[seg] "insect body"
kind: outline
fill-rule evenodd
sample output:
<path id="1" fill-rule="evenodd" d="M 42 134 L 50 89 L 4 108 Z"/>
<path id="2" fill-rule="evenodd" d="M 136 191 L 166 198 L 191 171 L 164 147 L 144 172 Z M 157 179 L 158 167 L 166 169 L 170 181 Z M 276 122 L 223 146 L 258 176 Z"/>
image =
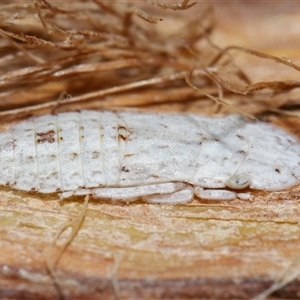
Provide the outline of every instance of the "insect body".
<path id="1" fill-rule="evenodd" d="M 92 195 L 96 197 L 131 201 L 141 198 L 147 201 L 157 203 L 187 203 L 196 195 L 201 198 L 226 200 L 249 197 L 241 189 L 247 188 L 271 191 L 281 190 L 300 183 L 300 143 L 297 139 L 275 126 L 259 122 L 250 122 L 237 115 L 231 115 L 225 118 L 212 118 L 189 114 L 184 115 L 125 112 L 114 112 L 80 111 L 41 116 L 21 122 L 6 132 L 0 134 L 0 184 L 7 185 L 20 190 L 47 193 L 59 192 L 64 197 L 75 195 Z"/>

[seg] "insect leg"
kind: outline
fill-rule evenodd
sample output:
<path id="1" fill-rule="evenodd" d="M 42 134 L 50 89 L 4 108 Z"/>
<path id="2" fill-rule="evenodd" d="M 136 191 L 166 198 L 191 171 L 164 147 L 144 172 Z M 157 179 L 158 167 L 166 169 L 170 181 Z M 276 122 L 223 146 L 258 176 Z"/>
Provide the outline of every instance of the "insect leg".
<path id="1" fill-rule="evenodd" d="M 186 185 L 184 188 L 178 191 L 172 193 L 160 195 L 157 194 L 143 197 L 143 201 L 144 200 L 150 203 L 169 204 L 173 205 L 176 204 L 182 204 L 190 202 L 193 199 L 194 193 L 192 186 Z"/>
<path id="2" fill-rule="evenodd" d="M 132 187 L 127 187 L 105 188 L 97 188 L 91 189 L 92 195 L 97 198 L 107 198 L 115 200 L 130 201 L 134 201 L 139 198 L 152 195 L 173 194 L 173 193 L 183 189 L 186 185 L 179 182 L 177 183 L 171 182 L 167 183 L 155 184 Z"/>
<path id="3" fill-rule="evenodd" d="M 235 192 L 221 189 L 207 189 L 205 190 L 201 187 L 196 186 L 194 189 L 195 194 L 200 198 L 210 200 L 233 200 L 237 198 L 237 194 Z"/>

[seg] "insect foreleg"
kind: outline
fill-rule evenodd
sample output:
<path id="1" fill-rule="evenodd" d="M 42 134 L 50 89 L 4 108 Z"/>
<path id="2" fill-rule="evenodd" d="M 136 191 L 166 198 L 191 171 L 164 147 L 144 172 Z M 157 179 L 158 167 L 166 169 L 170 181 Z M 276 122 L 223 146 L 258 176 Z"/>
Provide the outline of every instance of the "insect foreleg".
<path id="1" fill-rule="evenodd" d="M 237 198 L 244 200 L 250 200 L 251 198 L 251 194 L 249 193 L 236 193 L 236 192 L 223 189 L 204 189 L 201 187 L 197 186 L 195 187 L 194 188 L 194 192 L 196 196 L 202 199 L 211 200 L 221 200 L 219 201 L 226 200 L 233 200 Z"/>

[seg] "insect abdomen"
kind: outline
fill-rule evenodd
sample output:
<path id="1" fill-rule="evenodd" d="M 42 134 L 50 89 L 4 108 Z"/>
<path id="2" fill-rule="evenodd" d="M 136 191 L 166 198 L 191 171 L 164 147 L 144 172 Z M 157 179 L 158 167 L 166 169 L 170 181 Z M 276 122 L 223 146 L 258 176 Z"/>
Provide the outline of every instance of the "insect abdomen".
<path id="1" fill-rule="evenodd" d="M 0 159 L 2 184 L 7 184 L 17 189 L 28 191 L 35 190 L 44 193 L 48 193 L 60 191 L 75 190 L 83 187 L 88 188 L 117 184 L 119 176 L 119 157 L 118 132 L 117 126 L 118 118 L 114 113 L 108 112 L 101 113 L 92 111 L 64 113 L 56 115 L 46 115 L 22 122 L 13 127 L 10 131 L 0 134 L 1 152 Z"/>

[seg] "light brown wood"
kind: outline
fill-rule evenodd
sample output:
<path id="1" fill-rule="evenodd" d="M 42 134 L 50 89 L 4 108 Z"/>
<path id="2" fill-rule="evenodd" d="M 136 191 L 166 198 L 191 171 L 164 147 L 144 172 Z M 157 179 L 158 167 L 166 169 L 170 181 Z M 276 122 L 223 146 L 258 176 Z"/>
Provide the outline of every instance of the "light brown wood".
<path id="1" fill-rule="evenodd" d="M 254 201 L 248 202 L 238 200 L 220 204 L 200 203 L 196 201 L 188 205 L 172 206 L 137 203 L 127 204 L 94 201 L 90 201 L 84 222 L 75 239 L 67 249 L 60 260 L 55 271 L 56 280 L 67 299 L 114 299 L 119 289 L 119 299 L 171 299 L 202 298 L 217 299 L 248 298 L 263 290 L 287 268 L 294 257 L 300 253 L 298 216 L 299 204 L 297 192 L 268 196 L 257 195 Z M 56 232 L 69 220 L 79 214 L 82 209 L 82 199 L 76 198 L 60 203 L 56 196 L 30 195 L 9 190 L 1 192 L 1 255 L 0 259 L 1 271 L 1 297 L 23 299 L 25 293 L 31 299 L 56 299 L 57 292 L 45 268 L 45 249 L 51 242 Z M 294 283 L 284 289 L 282 296 L 295 295 L 298 285 Z M 68 231 L 59 241 L 59 245 L 69 233 Z M 52 252 L 54 257 L 58 251 L 56 247 Z"/>
<path id="2" fill-rule="evenodd" d="M 250 299 L 266 289 L 278 279 L 300 253 L 300 240 L 299 215 L 300 207 L 299 186 L 287 191 L 272 193 L 254 192 L 254 201 L 237 200 L 219 203 L 194 200 L 190 205 L 154 205 L 137 202 L 129 204 L 91 200 L 83 223 L 77 235 L 61 257 L 55 269 L 55 282 L 47 272 L 45 264 L 45 251 L 60 228 L 81 213 L 84 199 L 78 197 L 60 201 L 58 195 L 31 194 L 4 188 L 0 192 L 0 299 L 58 299 L 62 296 L 66 299 L 125 299 Z M 212 37 L 215 43 L 222 46 L 235 44 L 280 56 L 285 56 L 300 64 L 298 40 L 300 35 L 299 14 L 291 2 L 252 4 L 233 2 L 217 3 L 213 5 L 218 26 Z M 267 61 L 260 70 L 261 59 L 242 55 L 240 61 L 256 80 L 284 80 L 299 78 L 298 72 Z M 149 106 L 145 109 L 201 112 L 207 105 L 207 101 L 195 104 L 180 103 L 172 105 Z M 269 299 L 299 299 L 300 281 L 296 280 L 276 293 Z M 282 126 L 300 138 L 300 124 L 297 118 L 272 116 L 269 120 Z M 68 229 L 58 240 L 58 246 L 51 249 L 53 259 L 70 233 Z M 117 107 L 126 96 L 118 95 L 114 99 Z M 59 90 L 65 89 L 58 83 L 51 85 Z M 296 98 L 299 91 L 294 91 L 288 96 Z M 274 102 L 284 99 L 280 98 L 274 97 Z M 193 90 L 183 92 L 194 94 Z"/>

